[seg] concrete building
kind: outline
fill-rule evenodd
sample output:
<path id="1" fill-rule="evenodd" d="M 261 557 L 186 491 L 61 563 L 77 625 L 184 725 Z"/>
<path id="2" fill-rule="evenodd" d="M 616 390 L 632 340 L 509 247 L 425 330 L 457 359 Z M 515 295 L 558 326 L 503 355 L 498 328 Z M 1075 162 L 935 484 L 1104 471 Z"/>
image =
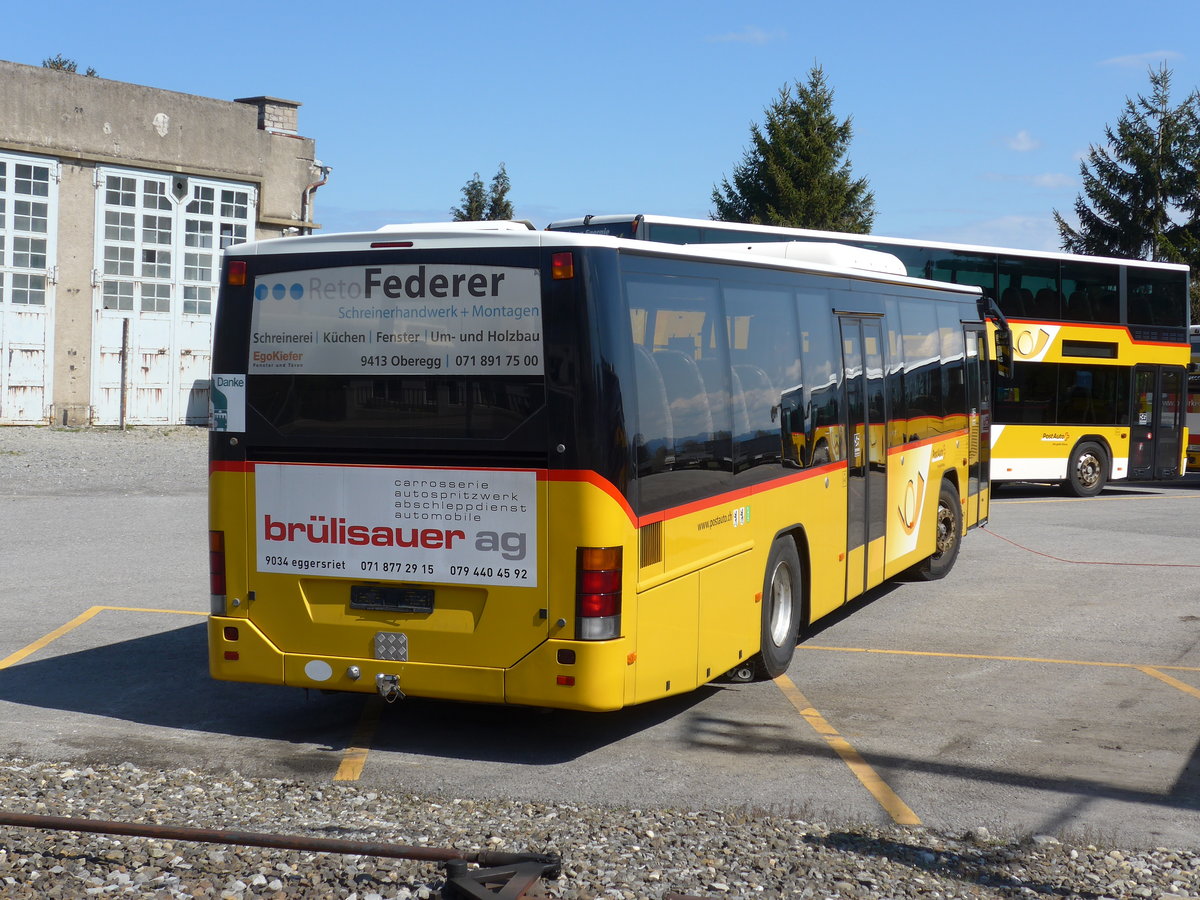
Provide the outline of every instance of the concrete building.
<path id="1" fill-rule="evenodd" d="M 312 231 L 313 194 L 329 173 L 316 157 L 314 140 L 298 135 L 296 102 L 266 96 L 223 101 L 0 60 L 0 424 L 202 424 L 207 421 L 212 330 L 221 249 L 232 243 Z"/>

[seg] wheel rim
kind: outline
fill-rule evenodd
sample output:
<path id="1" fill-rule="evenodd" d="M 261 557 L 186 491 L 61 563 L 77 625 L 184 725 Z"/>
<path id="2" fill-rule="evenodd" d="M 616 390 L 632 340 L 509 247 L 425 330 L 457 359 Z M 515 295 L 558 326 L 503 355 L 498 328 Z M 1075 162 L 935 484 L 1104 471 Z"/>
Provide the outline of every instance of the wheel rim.
<path id="1" fill-rule="evenodd" d="M 771 605 L 770 612 L 770 638 L 775 646 L 783 646 L 791 632 L 793 600 L 790 572 L 785 562 L 779 562 L 772 573 L 769 601 Z"/>
<path id="2" fill-rule="evenodd" d="M 936 544 L 937 550 L 933 557 L 939 558 L 952 549 L 957 539 L 957 534 L 955 526 L 955 516 L 949 505 L 939 501 L 937 516 L 937 529 Z"/>
<path id="3" fill-rule="evenodd" d="M 1100 483 L 1101 473 L 1101 464 L 1099 458 L 1093 452 L 1086 452 L 1080 455 L 1076 467 L 1076 478 L 1079 485 L 1085 489 L 1093 489 Z"/>

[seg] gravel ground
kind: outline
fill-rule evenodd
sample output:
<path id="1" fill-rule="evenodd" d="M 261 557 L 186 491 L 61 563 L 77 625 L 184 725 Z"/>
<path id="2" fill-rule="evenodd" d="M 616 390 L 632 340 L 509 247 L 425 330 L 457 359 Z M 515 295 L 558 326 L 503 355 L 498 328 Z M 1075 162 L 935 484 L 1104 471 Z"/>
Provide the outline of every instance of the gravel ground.
<path id="1" fill-rule="evenodd" d="M 722 810 L 596 808 L 461 797 L 426 797 L 372 790 L 350 783 L 245 778 L 229 771 L 145 771 L 119 759 L 85 767 L 0 758 L 0 809 L 10 812 L 429 846 L 562 854 L 563 876 L 544 885 L 549 896 L 560 898 L 660 898 L 672 892 L 703 897 L 920 898 L 924 900 L 1045 895 L 1086 898 L 1200 898 L 1200 836 L 1191 848 L 1117 848 L 1096 836 L 1074 841 L 1059 836 L 992 834 L 985 823 L 965 834 L 939 834 L 923 828 L 884 828 L 853 823 L 812 822 L 750 808 Z M 363 900 L 436 896 L 444 880 L 440 868 L 429 863 L 0 826 L 0 898 L 148 897 L 165 898 L 351 898 Z M 206 434 L 202 429 L 77 430 L 42 428 L 0 428 L 0 498 L 31 495 L 132 494 L 169 495 L 204 491 Z"/>
<path id="2" fill-rule="evenodd" d="M 11 760 L 0 766 L 0 788 L 9 811 L 427 846 L 562 854 L 563 876 L 544 885 L 550 896 L 564 898 L 660 898 L 671 892 L 707 897 L 920 898 L 927 900 L 1045 895 L 1064 897 L 1169 899 L 1200 896 L 1200 853 L 1166 849 L 1134 851 L 1088 844 L 1072 845 L 1048 836 L 997 838 L 982 827 L 954 837 L 918 828 L 894 829 L 809 822 L 750 809 L 702 813 L 671 809 L 615 809 L 457 798 L 433 798 L 364 790 L 351 784 L 244 778 L 232 772 L 217 776 L 186 770 L 146 772 L 127 763 L 79 768 Z M 443 878 L 434 864 L 354 856 L 0 827 L 0 895 L 9 898 L 108 896 L 258 898 L 404 898 L 436 896 Z"/>
<path id="3" fill-rule="evenodd" d="M 171 495 L 206 491 L 208 431 L 196 427 L 109 429 L 78 429 L 39 427 L 0 427 L 0 496 L 59 495 Z"/>

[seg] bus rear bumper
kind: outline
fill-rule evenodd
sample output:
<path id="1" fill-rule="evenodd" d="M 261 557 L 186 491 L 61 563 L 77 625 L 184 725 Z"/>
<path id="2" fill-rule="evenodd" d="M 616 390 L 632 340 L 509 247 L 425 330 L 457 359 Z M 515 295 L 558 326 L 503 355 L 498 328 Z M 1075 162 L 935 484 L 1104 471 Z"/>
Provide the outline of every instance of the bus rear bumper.
<path id="1" fill-rule="evenodd" d="M 377 693 L 377 676 L 396 676 L 402 694 L 427 698 L 598 711 L 616 710 L 625 705 L 625 677 L 628 666 L 624 640 L 597 642 L 547 641 L 509 669 L 285 653 L 268 639 L 249 619 L 209 616 L 208 625 L 210 674 L 220 680 L 293 686 L 320 690 Z M 560 650 L 573 651 L 574 664 L 560 662 L 572 654 L 560 654 Z"/>

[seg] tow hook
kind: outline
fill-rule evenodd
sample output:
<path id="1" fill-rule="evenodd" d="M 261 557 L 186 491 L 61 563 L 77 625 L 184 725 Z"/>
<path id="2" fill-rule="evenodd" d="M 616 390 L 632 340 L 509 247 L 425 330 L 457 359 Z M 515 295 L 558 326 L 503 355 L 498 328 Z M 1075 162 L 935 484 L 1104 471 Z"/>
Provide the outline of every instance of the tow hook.
<path id="1" fill-rule="evenodd" d="M 376 686 L 379 694 L 388 704 L 393 703 L 399 699 L 404 699 L 405 695 L 401 690 L 399 686 L 399 676 L 392 674 L 385 674 L 381 673 L 376 675 Z"/>

